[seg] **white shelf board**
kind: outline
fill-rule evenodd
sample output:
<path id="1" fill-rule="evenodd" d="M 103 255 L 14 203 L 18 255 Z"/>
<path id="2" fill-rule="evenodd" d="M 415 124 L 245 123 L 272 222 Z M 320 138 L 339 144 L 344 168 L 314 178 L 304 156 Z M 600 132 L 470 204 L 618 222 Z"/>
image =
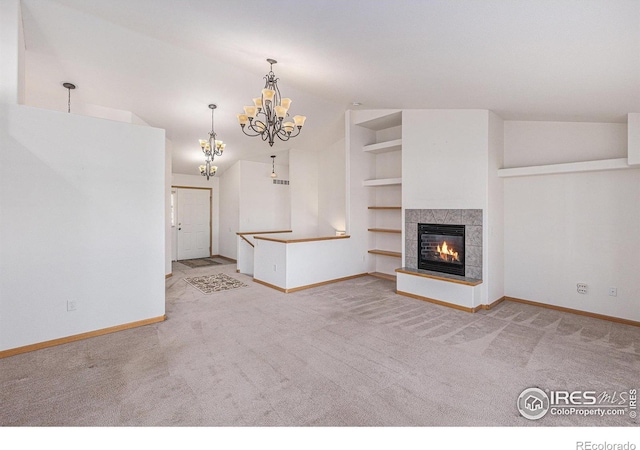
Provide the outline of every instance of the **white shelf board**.
<path id="1" fill-rule="evenodd" d="M 396 151 L 401 150 L 402 146 L 402 139 L 398 139 L 390 141 L 384 142 L 367 145 L 363 147 L 363 151 L 376 154 Z"/>
<path id="2" fill-rule="evenodd" d="M 613 159 L 567 163 L 537 166 L 498 169 L 498 177 L 517 177 L 538 175 L 572 173 L 596 171 L 628 169 L 631 168 L 628 163 L 626 158 Z"/>
<path id="3" fill-rule="evenodd" d="M 356 111 L 356 112 L 360 118 L 353 123 L 356 125 L 377 131 L 398 126 L 402 124 L 402 110 L 392 110 L 388 111 L 382 110 L 375 110 L 373 111 Z"/>
<path id="4" fill-rule="evenodd" d="M 402 178 L 390 178 L 386 179 L 379 179 L 363 180 L 363 186 L 368 187 L 387 186 L 394 185 L 398 185 L 402 184 Z"/>

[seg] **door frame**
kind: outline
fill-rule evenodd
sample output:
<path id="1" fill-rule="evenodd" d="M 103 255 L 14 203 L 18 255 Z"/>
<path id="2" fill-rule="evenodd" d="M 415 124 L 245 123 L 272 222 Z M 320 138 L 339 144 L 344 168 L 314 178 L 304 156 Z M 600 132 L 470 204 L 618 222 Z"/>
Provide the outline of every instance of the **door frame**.
<path id="1" fill-rule="evenodd" d="M 212 214 L 213 216 L 213 188 L 201 187 L 188 186 L 172 185 L 170 190 L 177 189 L 184 189 L 209 190 L 209 252 L 209 257 L 213 257 L 212 250 L 213 221 Z M 175 252 L 177 261 L 178 248 L 177 250 L 178 240 L 178 236 L 176 231 L 175 239 L 172 238 L 172 245 L 176 245 Z M 175 230 L 175 225 L 171 228 Z M 172 249 L 172 258 L 174 253 Z M 177 206 L 179 207 L 179 203 Z M 177 200 L 177 194 L 176 197 Z M 177 213 L 176 216 L 177 219 Z"/>

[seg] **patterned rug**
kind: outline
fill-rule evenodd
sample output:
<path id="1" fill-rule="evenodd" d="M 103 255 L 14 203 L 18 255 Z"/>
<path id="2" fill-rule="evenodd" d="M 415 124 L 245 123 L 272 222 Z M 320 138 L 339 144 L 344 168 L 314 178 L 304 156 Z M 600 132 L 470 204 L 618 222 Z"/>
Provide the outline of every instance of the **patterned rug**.
<path id="1" fill-rule="evenodd" d="M 176 261 L 187 266 L 191 268 L 206 267 L 206 266 L 219 265 L 223 263 L 217 261 L 212 258 L 198 258 L 197 259 L 181 260 Z"/>
<path id="2" fill-rule="evenodd" d="M 242 287 L 247 287 L 247 285 L 236 279 L 222 273 L 210 275 L 189 278 L 185 278 L 184 280 L 203 293 L 206 294 L 234 289 Z"/>

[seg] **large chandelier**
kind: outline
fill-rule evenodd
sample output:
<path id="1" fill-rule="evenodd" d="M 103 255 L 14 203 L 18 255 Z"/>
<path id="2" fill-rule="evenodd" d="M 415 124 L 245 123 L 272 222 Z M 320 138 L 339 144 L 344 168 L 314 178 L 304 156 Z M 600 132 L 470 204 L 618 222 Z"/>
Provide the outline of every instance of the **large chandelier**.
<path id="1" fill-rule="evenodd" d="M 253 137 L 260 136 L 263 141 L 268 141 L 270 146 L 273 146 L 276 136 L 282 141 L 286 141 L 300 134 L 301 129 L 305 123 L 306 117 L 297 115 L 290 120 L 285 121 L 289 116 L 288 112 L 291 102 L 290 98 L 282 98 L 277 84 L 278 80 L 271 69 L 278 61 L 271 59 L 266 59 L 270 66 L 270 72 L 264 77 L 265 83 L 261 97 L 253 98 L 254 106 L 244 106 L 245 113 L 237 116 L 240 125 L 244 134 Z"/>
<path id="2" fill-rule="evenodd" d="M 226 145 L 220 140 L 216 140 L 216 134 L 214 131 L 214 111 L 217 107 L 216 103 L 208 105 L 212 112 L 212 125 L 208 140 L 199 140 L 201 148 L 206 160 L 204 165 L 200 165 L 199 167 L 201 175 L 206 176 L 208 181 L 213 176 L 214 176 L 217 170 L 217 166 L 212 165 L 215 156 L 221 156 Z"/>

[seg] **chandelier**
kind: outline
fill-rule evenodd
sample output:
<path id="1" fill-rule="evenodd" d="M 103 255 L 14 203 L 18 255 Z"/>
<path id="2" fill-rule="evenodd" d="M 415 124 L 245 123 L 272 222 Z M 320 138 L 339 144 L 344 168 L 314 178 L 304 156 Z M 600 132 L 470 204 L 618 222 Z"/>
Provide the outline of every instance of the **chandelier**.
<path id="1" fill-rule="evenodd" d="M 265 84 L 260 97 L 253 99 L 254 106 L 244 106 L 245 113 L 237 115 L 239 123 L 245 135 L 253 137 L 260 136 L 263 141 L 268 141 L 270 146 L 273 146 L 276 136 L 283 142 L 299 135 L 306 120 L 306 116 L 295 116 L 290 120 L 284 121 L 290 117 L 288 112 L 291 102 L 290 98 L 282 98 L 277 84 L 278 80 L 271 69 L 278 62 L 273 59 L 266 59 L 270 66 L 270 72 L 264 77 Z"/>
<path id="2" fill-rule="evenodd" d="M 206 160 L 204 165 L 200 165 L 199 167 L 201 175 L 206 176 L 208 181 L 213 176 L 214 176 L 217 170 L 217 166 L 212 165 L 215 156 L 221 156 L 226 145 L 220 140 L 216 140 L 216 134 L 214 131 L 214 111 L 218 106 L 214 104 L 208 105 L 212 112 L 212 125 L 208 140 L 199 140 L 201 148 Z"/>

